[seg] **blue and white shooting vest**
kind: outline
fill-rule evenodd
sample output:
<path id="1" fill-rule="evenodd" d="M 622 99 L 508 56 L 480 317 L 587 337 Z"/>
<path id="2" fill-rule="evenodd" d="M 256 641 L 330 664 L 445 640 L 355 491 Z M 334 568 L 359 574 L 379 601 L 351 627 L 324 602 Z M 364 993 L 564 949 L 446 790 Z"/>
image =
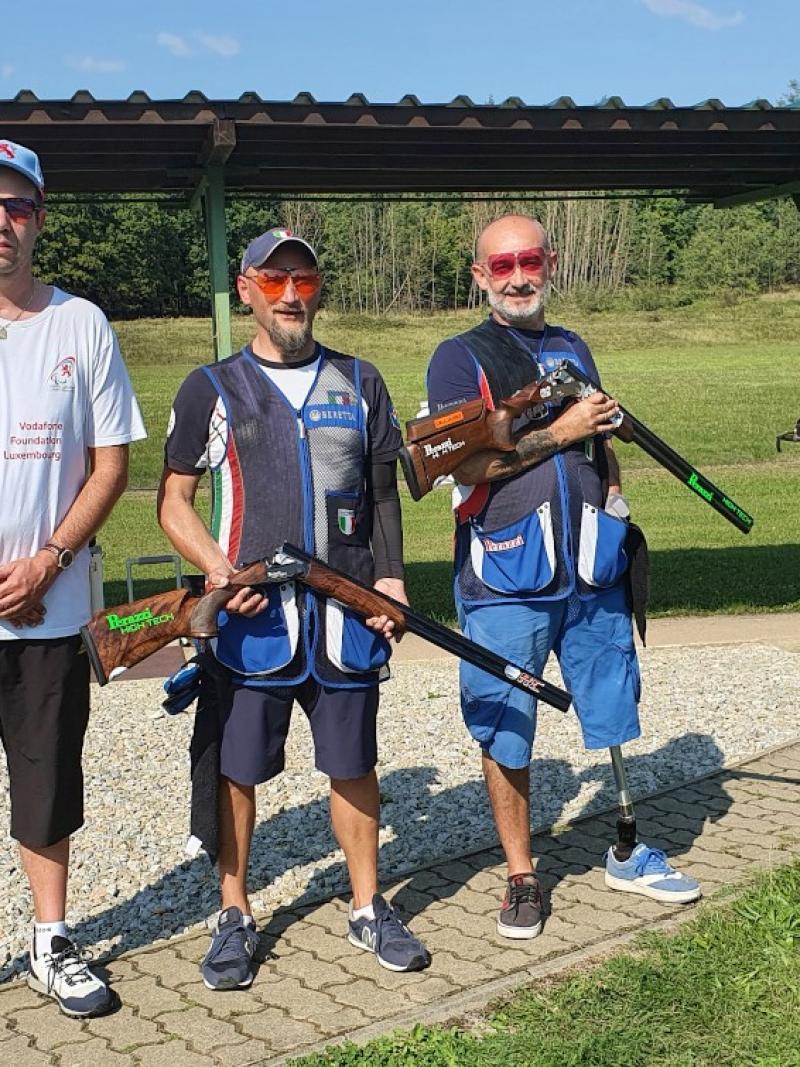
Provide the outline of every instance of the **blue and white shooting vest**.
<path id="1" fill-rule="evenodd" d="M 601 438 L 569 447 L 519 474 L 476 487 L 457 512 L 455 575 L 458 596 L 467 604 L 512 601 L 558 600 L 574 594 L 586 599 L 621 582 L 628 565 L 624 547 L 628 524 L 604 511 L 604 456 Z M 537 352 L 525 336 L 487 321 L 457 338 L 470 353 L 493 406 L 553 368 L 557 362 L 566 358 L 587 374 L 594 369 L 584 366 L 565 329 L 547 326 Z M 524 418 L 514 425 L 546 428 L 559 413 L 560 405 L 548 406 L 546 414 L 532 422 Z"/>
<path id="2" fill-rule="evenodd" d="M 247 348 L 222 362 L 203 368 L 225 405 L 227 441 L 223 460 L 212 471 L 212 532 L 236 567 L 269 558 L 287 540 L 368 585 L 373 583 L 371 541 L 372 505 L 366 494 L 367 426 L 358 359 L 323 349 L 317 376 L 301 409 L 296 411 L 282 392 L 269 380 Z M 360 617 L 336 602 L 289 583 L 267 586 L 268 609 L 253 618 L 221 612 L 215 655 L 249 685 L 283 686 L 301 683 L 310 674 L 325 685 L 354 688 L 376 685 L 391 652 L 384 637 L 366 627 Z"/>

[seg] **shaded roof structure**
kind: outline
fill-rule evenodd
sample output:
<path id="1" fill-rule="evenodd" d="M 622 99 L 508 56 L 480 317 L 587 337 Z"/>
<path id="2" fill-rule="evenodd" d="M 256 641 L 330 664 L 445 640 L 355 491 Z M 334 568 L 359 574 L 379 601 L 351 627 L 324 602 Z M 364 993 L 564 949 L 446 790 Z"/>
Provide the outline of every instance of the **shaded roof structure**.
<path id="1" fill-rule="evenodd" d="M 789 194 L 800 207 L 800 109 L 757 100 L 740 107 L 727 107 L 714 98 L 690 107 L 676 107 L 666 97 L 640 107 L 629 107 L 617 96 L 593 106 L 579 106 L 565 96 L 545 106 L 531 106 L 514 97 L 499 104 L 477 105 L 464 95 L 445 103 L 425 104 L 409 94 L 396 103 L 373 103 L 358 93 L 341 102 L 319 102 L 306 92 L 289 101 L 268 101 L 251 91 L 234 100 L 211 100 L 198 91 L 177 100 L 155 100 L 138 90 L 124 100 L 99 100 L 84 90 L 65 100 L 41 100 L 30 91 L 21 91 L 12 99 L 0 100 L 0 136 L 26 144 L 41 155 L 49 194 L 150 194 L 203 209 L 209 257 L 213 344 L 218 359 L 231 352 L 230 309 L 225 193 L 295 196 L 306 194 L 507 193 L 671 193 L 724 206 Z"/>
<path id="2" fill-rule="evenodd" d="M 800 109 L 757 100 L 740 107 L 727 107 L 713 98 L 691 107 L 675 107 L 668 98 L 632 108 L 615 96 L 595 106 L 578 106 L 566 96 L 544 106 L 531 106 L 514 97 L 496 105 L 477 105 L 463 95 L 447 103 L 425 104 L 410 95 L 395 103 L 373 103 L 357 93 L 344 102 L 319 102 L 305 92 L 290 101 L 269 101 L 250 91 L 235 100 L 211 100 L 196 91 L 179 100 L 153 100 L 145 92 L 134 92 L 125 100 L 99 100 L 83 90 L 68 100 L 40 100 L 30 91 L 0 102 L 0 135 L 23 142 L 42 154 L 49 192 L 156 192 L 191 197 L 208 167 L 223 166 L 227 192 L 302 193 L 353 193 L 625 190 L 678 192 L 692 199 L 727 203 L 800 192 Z"/>

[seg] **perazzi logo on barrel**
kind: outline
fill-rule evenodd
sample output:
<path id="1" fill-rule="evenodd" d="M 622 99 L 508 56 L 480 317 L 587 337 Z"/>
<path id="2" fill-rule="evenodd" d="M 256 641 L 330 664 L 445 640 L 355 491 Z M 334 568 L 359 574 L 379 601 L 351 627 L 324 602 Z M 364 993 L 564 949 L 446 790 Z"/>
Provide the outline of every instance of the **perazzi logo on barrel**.
<path id="1" fill-rule="evenodd" d="M 713 500 L 713 493 L 700 484 L 696 472 L 692 472 L 690 476 L 687 485 L 702 497 L 709 502 Z"/>
<path id="2" fill-rule="evenodd" d="M 110 630 L 119 630 L 124 633 L 132 633 L 148 628 L 155 627 L 174 620 L 174 613 L 166 613 L 159 615 L 154 615 L 149 607 L 133 615 L 123 616 L 111 613 L 105 618 Z"/>

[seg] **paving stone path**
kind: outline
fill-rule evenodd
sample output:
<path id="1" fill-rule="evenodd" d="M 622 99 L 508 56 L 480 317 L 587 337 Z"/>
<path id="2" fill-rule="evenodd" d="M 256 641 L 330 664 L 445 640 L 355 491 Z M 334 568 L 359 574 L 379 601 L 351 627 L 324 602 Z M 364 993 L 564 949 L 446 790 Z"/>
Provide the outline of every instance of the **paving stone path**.
<path id="1" fill-rule="evenodd" d="M 664 906 L 644 898 L 611 892 L 604 887 L 601 860 L 605 848 L 614 840 L 615 812 L 592 816 L 534 838 L 534 851 L 553 909 L 541 936 L 526 944 L 507 943 L 497 936 L 493 925 L 505 880 L 499 849 L 492 848 L 420 870 L 391 887 L 389 897 L 435 954 L 430 970 L 406 977 L 381 969 L 371 956 L 352 948 L 345 939 L 346 902 L 338 898 L 260 918 L 262 966 L 250 991 L 216 994 L 204 989 L 197 968 L 209 939 L 196 933 L 168 944 L 123 955 L 106 965 L 123 1006 L 112 1016 L 84 1022 L 70 1020 L 19 981 L 0 988 L 0 1063 L 17 1067 L 242 1067 L 253 1064 L 275 1065 L 346 1037 L 359 1041 L 400 1027 L 452 1018 L 483 1005 L 511 987 L 606 952 L 643 929 L 666 928 L 697 909 Z M 707 897 L 744 878 L 753 868 L 784 864 L 800 853 L 800 741 L 774 749 L 749 761 L 636 803 L 640 835 L 675 858 L 683 869 L 701 880 Z"/>

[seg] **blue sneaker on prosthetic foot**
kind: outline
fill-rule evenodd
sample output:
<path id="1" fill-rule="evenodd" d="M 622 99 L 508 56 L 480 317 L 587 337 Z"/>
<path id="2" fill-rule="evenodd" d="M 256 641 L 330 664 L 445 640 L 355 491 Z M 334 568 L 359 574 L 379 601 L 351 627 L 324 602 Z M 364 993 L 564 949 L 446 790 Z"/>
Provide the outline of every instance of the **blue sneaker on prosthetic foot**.
<path id="1" fill-rule="evenodd" d="M 696 880 L 675 870 L 666 860 L 666 854 L 661 850 L 652 848 L 641 842 L 636 846 L 628 859 L 623 861 L 616 858 L 613 847 L 609 849 L 606 858 L 605 884 L 612 889 L 643 895 L 664 903 L 687 903 L 697 900 L 701 894 L 700 885 Z"/>

